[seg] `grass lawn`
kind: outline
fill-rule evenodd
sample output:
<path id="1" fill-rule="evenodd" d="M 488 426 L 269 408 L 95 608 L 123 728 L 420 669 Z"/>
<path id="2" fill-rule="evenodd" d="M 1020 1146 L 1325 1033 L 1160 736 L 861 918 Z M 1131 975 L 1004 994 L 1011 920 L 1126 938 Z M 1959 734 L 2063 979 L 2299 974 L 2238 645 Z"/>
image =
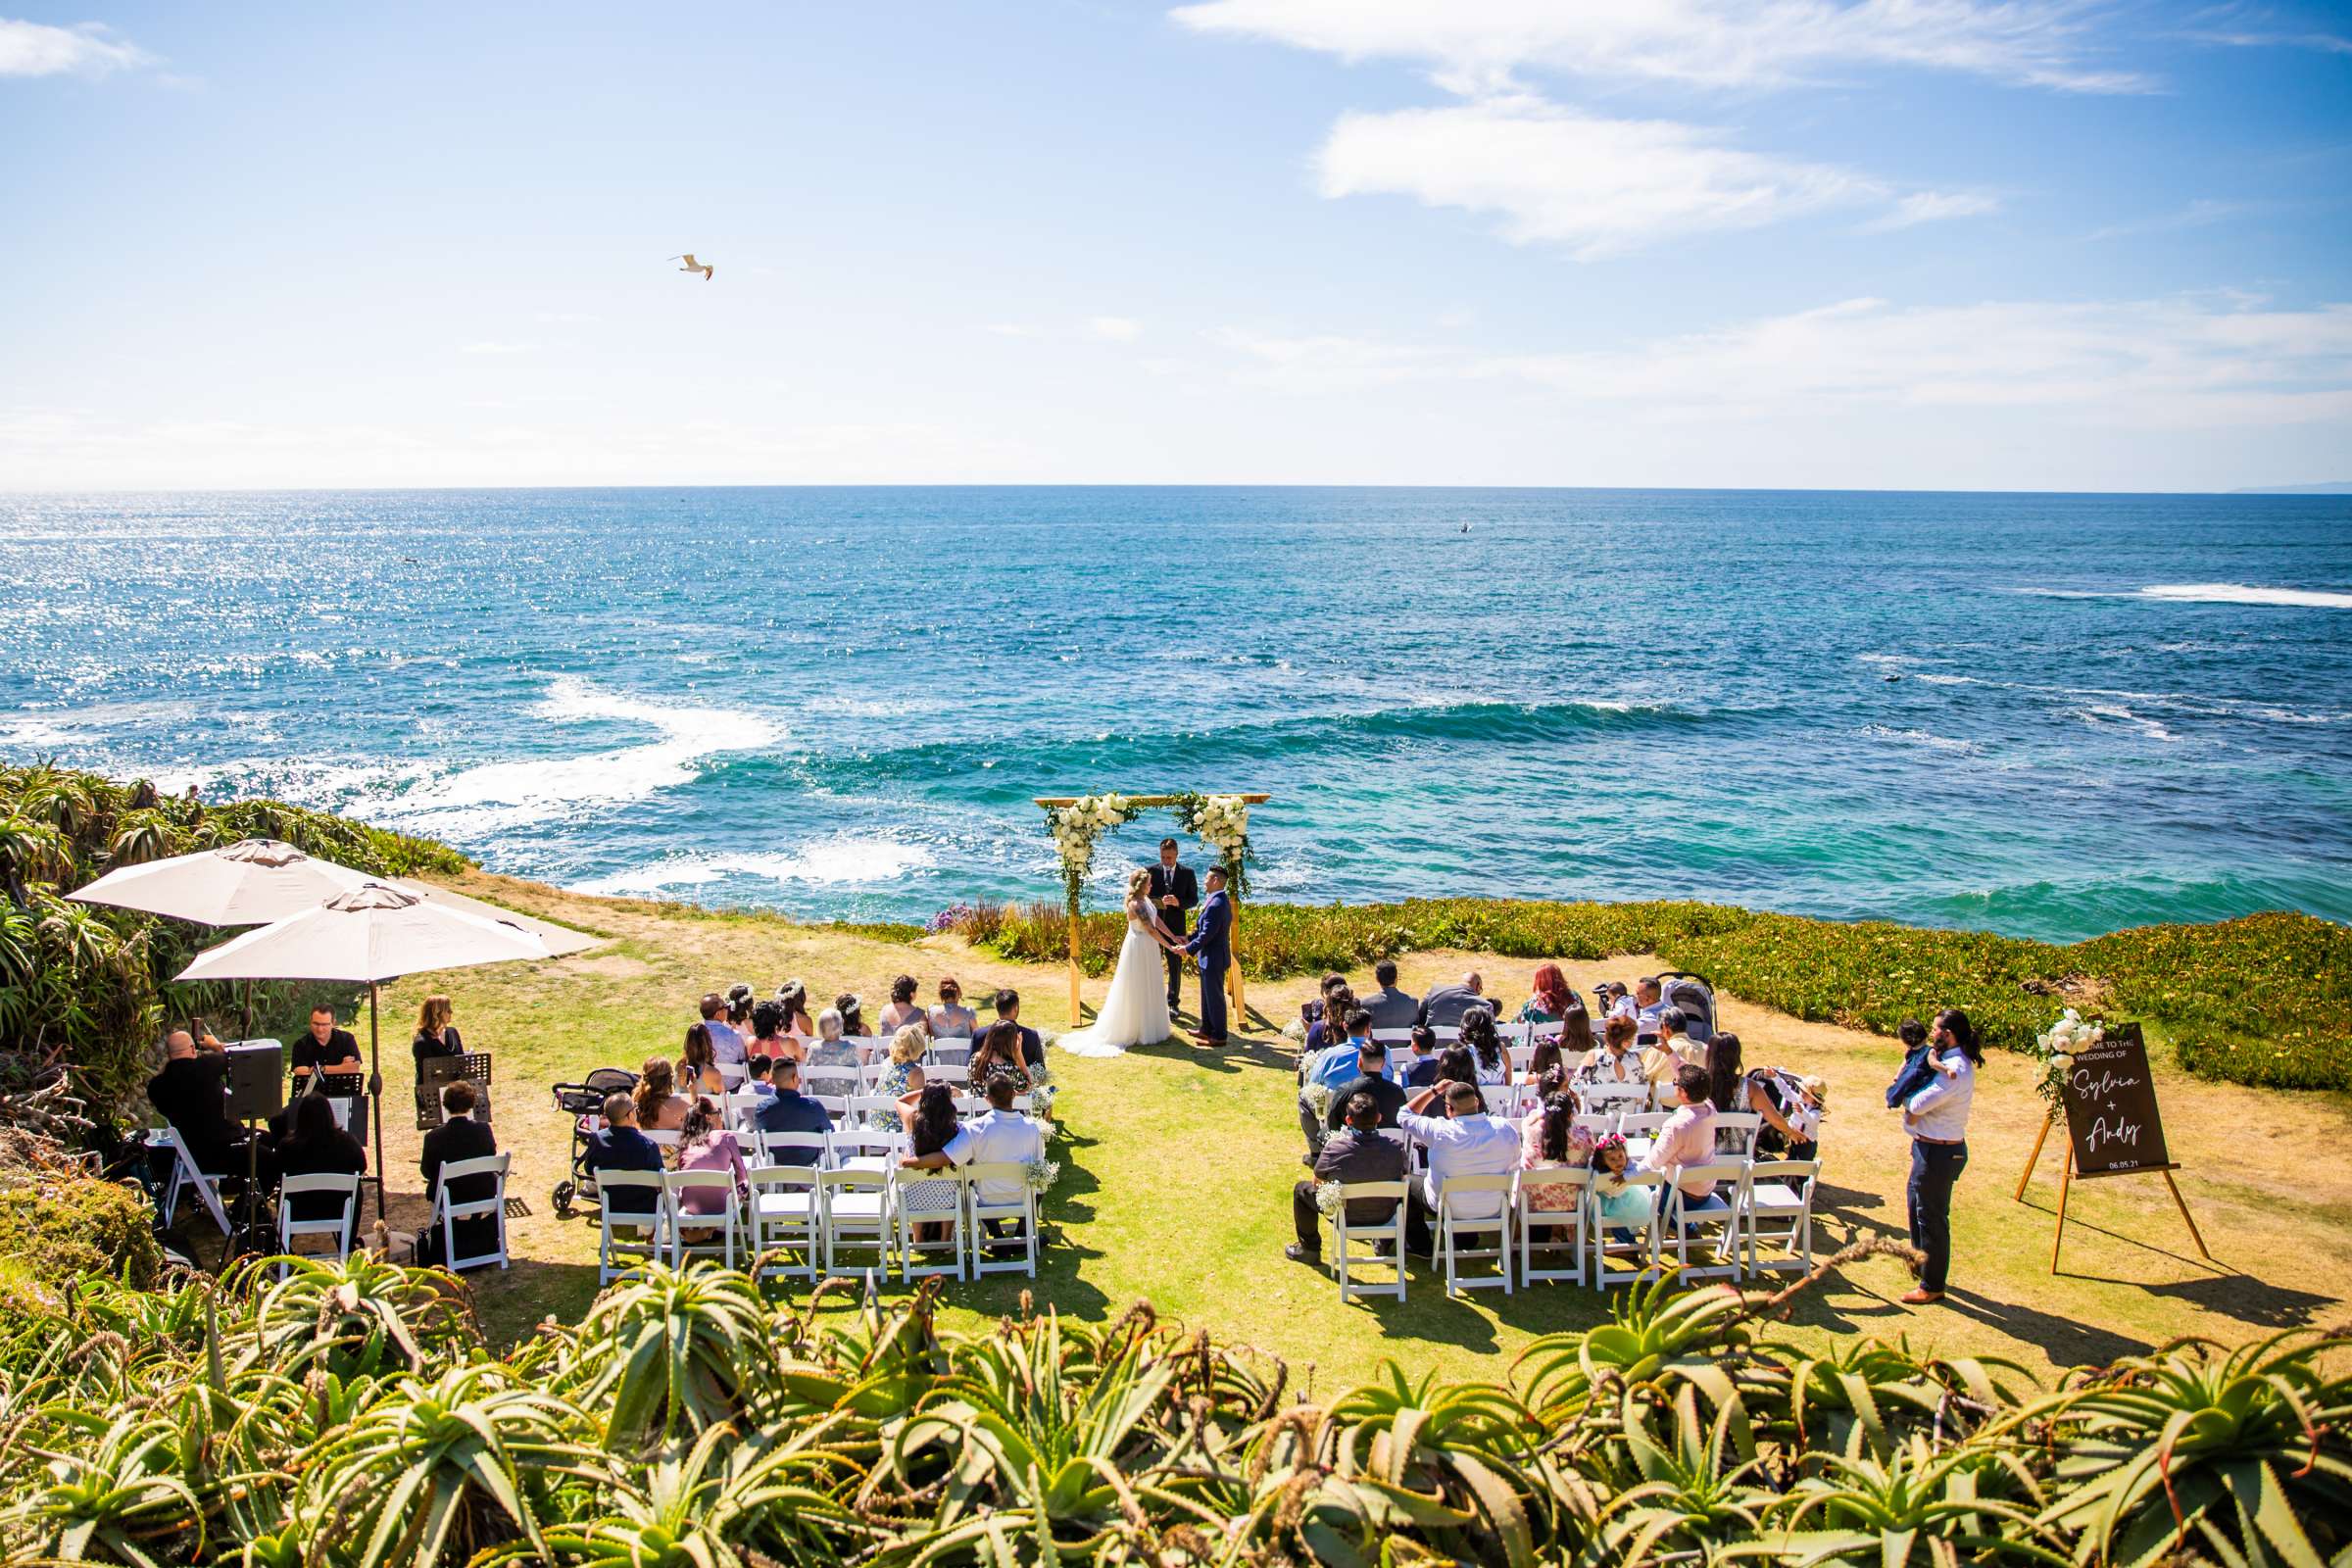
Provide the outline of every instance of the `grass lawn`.
<path id="1" fill-rule="evenodd" d="M 1873 1259 L 1802 1299 L 1798 1336 L 1907 1335 L 1915 1351 L 2006 1355 L 2035 1370 L 2101 1361 L 2191 1332 L 2236 1342 L 2278 1327 L 2339 1323 L 2352 1291 L 2352 1166 L 2341 1155 L 2352 1099 L 2207 1084 L 2161 1065 L 2159 1088 L 2180 1182 L 2216 1260 L 2199 1260 L 2159 1178 L 2077 1183 L 2060 1273 L 2048 1270 L 2063 1129 L 2021 1203 L 2011 1198 L 2041 1117 L 2020 1058 L 1995 1054 L 1980 1082 L 1969 1167 L 1956 1196 L 1954 1288 L 1941 1306 L 1914 1311 L 1893 1301 L 1910 1282 L 1894 1260 Z M 1531 1337 L 1605 1317 L 1605 1298 L 1586 1288 L 1547 1287 L 1448 1301 L 1435 1276 L 1416 1266 L 1408 1302 L 1340 1304 L 1328 1276 L 1285 1260 L 1291 1184 L 1301 1175 L 1291 1047 L 1277 1032 L 1313 985 L 1302 978 L 1251 988 L 1252 1033 L 1217 1054 L 1181 1044 L 1107 1060 L 1058 1059 L 1061 1179 L 1046 1205 L 1060 1234 L 1034 1285 L 1016 1276 L 948 1288 L 955 1313 L 1008 1313 L 1033 1287 L 1037 1306 L 1097 1320 L 1147 1298 L 1160 1313 L 1286 1357 L 1296 1380 L 1323 1392 L 1367 1377 L 1388 1356 L 1412 1369 L 1496 1377 Z M 676 1051 L 699 995 L 743 978 L 766 993 L 787 976 L 806 977 L 813 994 L 857 990 L 877 1009 L 895 973 L 956 974 L 969 996 L 1003 983 L 1022 990 L 1025 1021 L 1053 1032 L 1067 1022 L 1064 972 L 1001 962 L 945 936 L 913 948 L 760 915 L 713 915 L 639 902 L 598 900 L 477 872 L 454 883 L 465 891 L 602 933 L 612 940 L 570 958 L 421 977 L 386 992 L 383 1036 L 393 1225 L 413 1231 L 424 1215 L 409 1103 L 408 1043 L 418 999 L 449 992 L 469 1047 L 495 1051 L 499 1143 L 515 1155 L 511 1190 L 532 1212 L 512 1224 L 513 1270 L 471 1275 L 485 1326 L 502 1345 L 547 1314 L 573 1320 L 595 1293 L 596 1225 L 591 1211 L 556 1219 L 548 1193 L 566 1172 L 569 1136 L 546 1086 Z M 1740 1033 L 1748 1060 L 1822 1073 L 1832 1083 L 1818 1244 L 1824 1253 L 1857 1236 L 1902 1234 L 1908 1149 L 1882 1098 L 1898 1051 L 1878 1038 L 1725 1001 L 1725 1025 Z M 1415 991 L 1476 965 L 1514 1010 L 1534 962 L 1435 952 L 1404 959 L 1404 986 Z M 1564 965 L 1578 987 L 1642 970 L 1640 957 Z"/>

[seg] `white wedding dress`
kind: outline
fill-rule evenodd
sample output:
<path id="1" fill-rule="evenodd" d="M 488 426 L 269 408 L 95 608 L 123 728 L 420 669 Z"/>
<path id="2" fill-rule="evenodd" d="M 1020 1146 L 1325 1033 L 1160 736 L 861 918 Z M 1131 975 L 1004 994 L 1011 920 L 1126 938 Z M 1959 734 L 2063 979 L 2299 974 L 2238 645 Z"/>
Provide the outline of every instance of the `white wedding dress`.
<path id="1" fill-rule="evenodd" d="M 1091 1027 L 1059 1036 L 1054 1050 L 1081 1056 L 1103 1057 L 1119 1055 L 1129 1047 L 1164 1043 L 1174 1032 L 1165 997 L 1165 950 L 1153 936 L 1153 921 L 1148 902 L 1138 900 L 1127 905 L 1128 926 L 1110 987 Z"/>

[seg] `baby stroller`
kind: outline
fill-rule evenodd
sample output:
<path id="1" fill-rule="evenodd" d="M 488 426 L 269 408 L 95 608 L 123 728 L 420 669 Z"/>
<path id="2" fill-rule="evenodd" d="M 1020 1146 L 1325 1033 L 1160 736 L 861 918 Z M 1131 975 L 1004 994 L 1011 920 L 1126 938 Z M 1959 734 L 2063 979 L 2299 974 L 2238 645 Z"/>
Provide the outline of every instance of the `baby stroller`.
<path id="1" fill-rule="evenodd" d="M 1716 1031 L 1715 1009 L 1711 988 L 1703 978 L 1693 973 L 1679 971 L 1669 971 L 1658 975 L 1662 1003 L 1681 1009 L 1687 1020 L 1687 1038 L 1694 1044 L 1703 1045 L 1712 1039 Z"/>
<path id="2" fill-rule="evenodd" d="M 639 1075 L 621 1068 L 601 1068 L 593 1070 L 582 1083 L 556 1083 L 551 1090 L 557 1110 L 571 1118 L 570 1177 L 558 1183 L 552 1194 L 553 1208 L 559 1217 L 568 1218 L 575 1199 L 581 1197 L 597 1201 L 596 1184 L 592 1173 L 584 1166 L 584 1158 L 599 1125 L 605 1102 L 612 1094 L 632 1092 Z"/>

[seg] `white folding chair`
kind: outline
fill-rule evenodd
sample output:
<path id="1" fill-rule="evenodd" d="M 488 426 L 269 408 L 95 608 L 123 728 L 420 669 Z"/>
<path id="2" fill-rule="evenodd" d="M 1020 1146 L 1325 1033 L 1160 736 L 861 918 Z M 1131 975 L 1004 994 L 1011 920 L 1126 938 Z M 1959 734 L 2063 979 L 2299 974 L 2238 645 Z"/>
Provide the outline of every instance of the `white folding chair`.
<path id="1" fill-rule="evenodd" d="M 1649 1211 L 1637 1227 L 1601 1217 L 1596 1176 L 1587 1222 L 1592 1246 L 1593 1285 L 1604 1290 L 1620 1284 L 1640 1284 L 1655 1278 L 1661 1272 L 1658 1253 L 1658 1210 L 1667 1181 L 1667 1172 L 1634 1170 L 1625 1179 L 1628 1189 L 1645 1189 L 1650 1199 Z M 1618 1261 L 1632 1264 L 1629 1269 L 1612 1266 Z"/>
<path id="2" fill-rule="evenodd" d="M 1753 1161 L 1762 1125 L 1762 1115 L 1752 1112 L 1720 1112 L 1713 1118 L 1717 1155 L 1723 1159 Z"/>
<path id="3" fill-rule="evenodd" d="M 731 1129 L 744 1130 L 751 1128 L 753 1114 L 769 1096 L 748 1089 L 729 1090 L 723 1098 L 722 1112 L 724 1124 Z"/>
<path id="4" fill-rule="evenodd" d="M 1672 1178 L 1659 1210 L 1659 1253 L 1662 1265 L 1671 1250 L 1673 1266 L 1683 1281 L 1712 1277 L 1739 1278 L 1744 1269 L 1740 1248 L 1740 1221 L 1745 1199 L 1746 1163 L 1735 1160 L 1678 1167 L 1668 1173 Z M 1721 1206 L 1701 1208 L 1689 1205 L 1681 1184 L 1697 1180 L 1712 1180 L 1716 1185 L 1713 1197 L 1722 1200 Z M 1715 1240 L 1714 1262 L 1694 1264 L 1690 1259 L 1694 1238 L 1703 1245 L 1710 1236 Z"/>
<path id="5" fill-rule="evenodd" d="M 642 1129 L 643 1135 L 649 1142 L 665 1151 L 675 1152 L 682 1144 L 682 1132 L 678 1129 Z"/>
<path id="6" fill-rule="evenodd" d="M 503 1269 L 510 1267 L 505 1221 L 505 1186 L 512 1155 L 502 1152 L 442 1165 L 433 1197 L 433 1211 L 428 1223 L 442 1228 L 442 1265 L 453 1273 L 495 1262 Z M 471 1219 L 487 1219 L 495 1228 L 496 1242 L 492 1250 L 464 1257 L 458 1255 L 456 1242 L 458 1224 Z M 478 1176 L 492 1177 L 494 1189 L 487 1198 L 455 1202 L 450 1197 L 451 1183 Z"/>
<path id="7" fill-rule="evenodd" d="M 1378 1296 L 1406 1300 L 1406 1222 L 1409 1182 L 1401 1179 L 1341 1185 L 1338 1206 L 1333 1216 L 1334 1246 L 1331 1261 L 1342 1301 Z M 1352 1228 L 1348 1216 L 1350 1201 L 1394 1200 L 1390 1220 L 1359 1230 Z M 1392 1284 L 1370 1285 L 1354 1278 L 1352 1270 L 1368 1266 L 1395 1271 Z M 1358 1239 L 1373 1246 L 1373 1250 L 1359 1253 L 1352 1250 Z M 1390 1250 L 1384 1253 L 1378 1248 L 1384 1242 Z"/>
<path id="8" fill-rule="evenodd" d="M 1409 1028 L 1401 1029 L 1387 1029 L 1375 1028 L 1370 1033 L 1370 1039 L 1387 1046 L 1409 1046 L 1413 1031 Z"/>
<path id="9" fill-rule="evenodd" d="M 860 1094 L 850 1097 L 848 1104 L 848 1119 L 851 1125 L 861 1128 L 868 1126 L 868 1118 L 874 1116 L 886 1117 L 893 1126 L 904 1125 L 898 1120 L 899 1103 L 895 1097 L 876 1094 Z"/>
<path id="10" fill-rule="evenodd" d="M 349 1254 L 361 1178 L 357 1173 L 339 1172 L 283 1177 L 280 1183 L 278 1239 L 280 1253 L 294 1254 L 298 1238 L 325 1235 L 334 1239 L 333 1256 L 339 1258 Z M 300 1220 L 293 1218 L 294 1198 L 309 1195 L 339 1197 L 341 1206 L 331 1218 Z M 290 1271 L 290 1264 L 279 1265 L 279 1278 L 284 1279 Z"/>
<path id="11" fill-rule="evenodd" d="M 1592 1113 L 1646 1112 L 1649 1102 L 1649 1086 L 1645 1083 L 1618 1083 L 1611 1080 L 1594 1083 L 1581 1083 L 1574 1086 L 1580 1102 Z"/>
<path id="12" fill-rule="evenodd" d="M 1453 1175 L 1439 1186 L 1435 1200 L 1438 1221 L 1433 1238 L 1432 1266 L 1442 1266 L 1449 1298 L 1465 1290 L 1500 1287 L 1506 1296 L 1512 1293 L 1511 1239 L 1516 1176 L 1512 1174 Z M 1459 1266 L 1462 1261 L 1493 1260 L 1496 1266 L 1495 1274 L 1464 1278 Z M 1460 1237 L 1491 1235 L 1495 1239 L 1492 1247 L 1468 1247 L 1461 1244 Z M 1472 1211 L 1494 1205 L 1493 1214 L 1463 1213 L 1464 1200 Z"/>
<path id="13" fill-rule="evenodd" d="M 725 1091 L 732 1091 L 741 1087 L 748 1079 L 748 1064 L 743 1061 L 719 1061 L 714 1064 Z"/>
<path id="14" fill-rule="evenodd" d="M 887 1276 L 892 1234 L 893 1171 L 835 1167 L 817 1172 L 822 1264 L 825 1274 L 859 1272 L 837 1262 L 838 1253 L 847 1250 L 870 1248 L 874 1253 L 873 1269 Z"/>
<path id="15" fill-rule="evenodd" d="M 663 1172 L 663 1200 L 673 1266 L 683 1268 L 695 1257 L 715 1259 L 728 1269 L 735 1266 L 738 1215 L 737 1193 L 733 1171 L 697 1169 Z M 715 1190 L 722 1195 L 720 1206 L 715 1212 L 689 1210 L 684 1203 L 688 1192 Z M 717 1233 L 716 1239 L 687 1240 L 687 1230 Z"/>
<path id="16" fill-rule="evenodd" d="M 599 1281 L 601 1287 L 618 1276 L 636 1272 L 638 1264 L 658 1262 L 665 1240 L 664 1172 L 604 1169 L 597 1171 L 600 1219 Z M 613 1199 L 621 1191 L 645 1193 L 645 1207 L 616 1212 Z"/>
<path id="17" fill-rule="evenodd" d="M 960 1282 L 966 1279 L 965 1228 L 967 1209 L 964 1177 L 952 1167 L 938 1170 L 898 1170 L 893 1204 L 897 1217 L 899 1261 L 901 1282 L 910 1282 L 919 1277 L 952 1275 Z M 947 1235 L 929 1240 L 918 1238 L 918 1228 L 927 1225 L 945 1226 Z M 917 1257 L 931 1257 L 934 1261 L 918 1264 Z M 935 1260 L 944 1250 L 946 1261 Z"/>
<path id="18" fill-rule="evenodd" d="M 834 1163 L 830 1132 L 770 1132 L 762 1130 L 758 1133 L 760 1155 L 764 1162 L 771 1164 L 805 1164 L 810 1169 Z M 812 1153 L 813 1157 L 805 1161 L 794 1156 L 801 1153 Z"/>
<path id="19" fill-rule="evenodd" d="M 1542 1167 L 1521 1172 L 1515 1200 L 1519 1248 L 1519 1277 L 1522 1284 L 1561 1282 L 1581 1285 L 1587 1283 L 1586 1241 L 1586 1211 L 1592 1173 L 1588 1167 Z M 1566 1208 L 1535 1206 L 1530 1196 L 1540 1186 L 1572 1189 L 1572 1200 Z M 1538 1267 L 1539 1254 L 1555 1259 L 1549 1266 Z M 1551 1233 L 1540 1241 L 1535 1233 L 1540 1226 Z M 1564 1252 L 1568 1261 L 1565 1267 L 1557 1265 L 1557 1255 Z"/>
<path id="20" fill-rule="evenodd" d="M 1497 1037 L 1507 1050 L 1527 1050 L 1532 1048 L 1534 1024 L 1527 1022 L 1497 1023 L 1496 1031 Z M 1515 1060 L 1514 1066 L 1524 1064 Z"/>
<path id="21" fill-rule="evenodd" d="M 967 1065 L 972 1044 L 970 1037 L 945 1037 L 933 1039 L 924 1059 L 926 1075 L 933 1066 Z"/>
<path id="22" fill-rule="evenodd" d="M 970 1119 L 985 1113 L 990 1107 L 984 1097 L 971 1094 L 956 1094 L 951 1097 L 958 1120 Z"/>
<path id="23" fill-rule="evenodd" d="M 1454 1026 L 1432 1026 L 1432 1032 L 1439 1047 L 1458 1043 L 1460 1032 L 1458 1025 Z"/>
<path id="24" fill-rule="evenodd" d="M 848 1124 L 834 1130 L 830 1142 L 834 1164 L 841 1165 L 860 1157 L 886 1170 L 894 1166 L 905 1146 L 904 1131 L 892 1131 Z"/>
<path id="25" fill-rule="evenodd" d="M 1671 1112 L 1646 1110 L 1629 1110 L 1620 1113 L 1617 1131 L 1629 1139 L 1637 1137 L 1654 1139 L 1656 1133 L 1670 1117 Z"/>
<path id="26" fill-rule="evenodd" d="M 1013 1096 L 1008 1109 L 1013 1112 L 1026 1116 L 1034 1115 L 1036 1097 L 1032 1094 L 1024 1093 Z M 990 1104 L 982 1096 L 980 1107 L 981 1113 L 985 1113 Z"/>
<path id="27" fill-rule="evenodd" d="M 1771 1270 L 1809 1270 L 1812 1265 L 1812 1211 L 1820 1161 L 1760 1161 L 1750 1165 L 1742 1199 L 1741 1232 L 1745 1247 L 1746 1271 L 1750 1274 Z M 1759 1257 L 1759 1244 L 1773 1244 L 1784 1255 Z"/>
<path id="28" fill-rule="evenodd" d="M 836 1066 L 807 1066 L 801 1069 L 801 1086 L 803 1093 L 813 1095 L 823 1094 L 846 1096 L 859 1091 L 862 1079 L 861 1069 L 855 1066 L 840 1065 Z"/>
<path id="29" fill-rule="evenodd" d="M 1535 1048 L 1530 1044 L 1506 1045 L 1506 1056 L 1515 1079 L 1523 1078 L 1529 1071 Z"/>
<path id="30" fill-rule="evenodd" d="M 1014 1162 L 970 1164 L 963 1168 L 969 1225 L 971 1271 L 975 1278 L 993 1273 L 1023 1272 L 1033 1278 L 1037 1275 L 1038 1232 L 1035 1192 L 1028 1184 L 1028 1166 Z M 1020 1228 L 1020 1250 L 1018 1256 L 1006 1256 L 1004 1240 L 989 1236 L 988 1223 L 1017 1222 Z"/>
<path id="31" fill-rule="evenodd" d="M 961 1091 L 969 1085 L 969 1067 L 966 1061 L 959 1060 L 955 1062 L 923 1063 L 923 1075 L 926 1088 L 933 1083 L 948 1085 L 952 1090 Z"/>
<path id="32" fill-rule="evenodd" d="M 813 1282 L 820 1272 L 820 1237 L 818 1219 L 818 1165 L 762 1164 L 749 1170 L 748 1241 L 756 1278 L 802 1276 Z M 807 1138 L 819 1143 L 813 1135 L 782 1134 L 773 1137 Z M 799 1266 L 789 1260 L 796 1249 L 804 1260 Z"/>
<path id="33" fill-rule="evenodd" d="M 1617 1130 L 1619 1115 L 1616 1111 L 1601 1112 L 1580 1111 L 1573 1115 L 1571 1121 L 1571 1132 L 1584 1131 L 1595 1141 Z"/>
<path id="34" fill-rule="evenodd" d="M 231 1223 L 220 1200 L 220 1187 L 222 1177 L 202 1173 L 175 1128 L 168 1126 L 148 1130 L 147 1139 L 150 1148 L 167 1149 L 172 1151 L 173 1162 L 164 1200 L 164 1224 L 169 1227 L 174 1221 L 181 1193 L 192 1187 L 203 1205 L 225 1237 L 232 1233 Z"/>
<path id="35" fill-rule="evenodd" d="M 837 1128 L 847 1119 L 850 1097 L 846 1094 L 822 1094 L 810 1092 L 808 1096 L 825 1109 Z"/>

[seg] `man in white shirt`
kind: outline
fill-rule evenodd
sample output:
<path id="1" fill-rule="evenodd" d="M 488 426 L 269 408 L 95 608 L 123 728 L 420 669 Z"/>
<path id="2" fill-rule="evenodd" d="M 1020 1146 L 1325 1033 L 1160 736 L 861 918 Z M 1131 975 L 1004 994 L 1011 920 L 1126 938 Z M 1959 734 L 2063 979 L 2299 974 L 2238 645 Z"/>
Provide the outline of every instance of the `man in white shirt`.
<path id="1" fill-rule="evenodd" d="M 1034 1121 L 1010 1108 L 1017 1090 L 1009 1073 L 990 1075 L 984 1091 L 992 1109 L 964 1124 L 941 1151 L 926 1155 L 902 1157 L 902 1169 L 929 1169 L 1002 1163 L 1028 1164 L 1045 1158 L 1044 1130 Z M 978 1184 L 980 1201 L 991 1204 L 1018 1202 L 1025 1183 L 989 1180 Z M 998 1222 L 992 1222 L 992 1234 L 998 1234 Z"/>
<path id="2" fill-rule="evenodd" d="M 1397 1115 L 1397 1126 L 1429 1151 L 1429 1165 L 1424 1182 L 1411 1188 L 1407 1219 L 1407 1246 L 1416 1253 L 1429 1250 L 1437 1194 L 1445 1181 L 1455 1176 L 1511 1174 L 1520 1168 L 1521 1130 L 1505 1118 L 1484 1113 L 1481 1093 L 1475 1084 L 1441 1082 L 1415 1095 Z M 1459 1195 L 1453 1200 L 1456 1219 L 1489 1219 L 1500 1212 L 1505 1197 L 1497 1192 Z M 1433 1100 L 1444 1104 L 1446 1114 L 1442 1117 L 1425 1114 Z"/>
<path id="3" fill-rule="evenodd" d="M 1949 1215 L 1952 1190 L 1968 1159 L 1966 1133 L 1973 1098 L 1975 1074 L 1984 1057 L 1971 1023 L 1959 1008 L 1946 1008 L 1936 1016 L 1927 1055 L 1935 1074 L 1927 1086 L 1911 1094 L 1903 1105 L 1903 1128 L 1912 1140 L 1913 1164 L 1906 1195 L 1911 1245 L 1924 1254 L 1919 1287 L 1899 1298 L 1906 1304 L 1925 1305 L 1940 1300 L 1946 1288 L 1951 1250 Z"/>

